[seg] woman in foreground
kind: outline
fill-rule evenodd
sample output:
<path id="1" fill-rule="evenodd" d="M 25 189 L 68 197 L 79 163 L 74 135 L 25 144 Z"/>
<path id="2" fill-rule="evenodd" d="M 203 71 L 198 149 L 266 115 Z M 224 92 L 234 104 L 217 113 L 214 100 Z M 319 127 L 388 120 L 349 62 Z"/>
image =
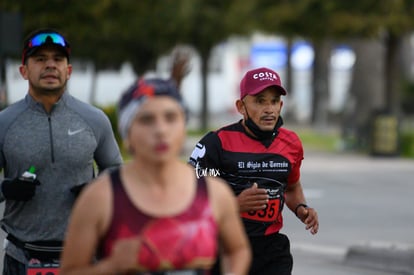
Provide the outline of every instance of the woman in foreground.
<path id="1" fill-rule="evenodd" d="M 251 260 L 250 249 L 240 219 L 235 198 L 225 183 L 215 177 L 205 177 L 197 178 L 194 169 L 179 158 L 186 132 L 186 114 L 182 99 L 173 82 L 159 79 L 141 79 L 122 96 L 119 107 L 119 130 L 132 157 L 130 161 L 119 168 L 101 175 L 83 191 L 74 207 L 68 228 L 61 260 L 61 275 L 74 274 L 78 275 L 85 274 L 207 274 L 214 263 L 218 250 L 218 240 L 225 257 L 226 269 L 232 275 L 246 274 Z"/>

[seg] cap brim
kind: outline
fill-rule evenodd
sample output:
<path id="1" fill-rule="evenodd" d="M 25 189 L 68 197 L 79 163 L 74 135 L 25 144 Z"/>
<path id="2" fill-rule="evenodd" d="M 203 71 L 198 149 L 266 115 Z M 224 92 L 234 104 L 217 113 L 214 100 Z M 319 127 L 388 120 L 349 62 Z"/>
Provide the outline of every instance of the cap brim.
<path id="1" fill-rule="evenodd" d="M 66 48 L 59 45 L 53 44 L 45 44 L 47 45 L 42 45 L 38 47 L 34 47 L 28 50 L 25 54 L 25 59 L 26 59 L 31 56 L 35 54 L 37 50 L 38 50 L 45 47 L 53 47 L 57 49 L 62 52 L 65 56 L 69 58 L 69 54 Z"/>
<path id="2" fill-rule="evenodd" d="M 256 89 L 247 93 L 246 95 L 256 95 L 263 91 L 264 90 L 269 87 L 276 87 L 279 92 L 280 90 L 281 95 L 286 95 L 287 93 L 285 89 L 281 86 L 272 84 L 271 85 L 267 84 L 269 85 L 265 85 L 257 87 Z"/>

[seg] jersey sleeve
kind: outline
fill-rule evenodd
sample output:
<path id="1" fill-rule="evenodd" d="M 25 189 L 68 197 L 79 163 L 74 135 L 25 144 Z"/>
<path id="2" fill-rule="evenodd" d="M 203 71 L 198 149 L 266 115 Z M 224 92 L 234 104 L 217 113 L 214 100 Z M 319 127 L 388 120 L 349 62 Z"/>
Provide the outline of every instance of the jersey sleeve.
<path id="1" fill-rule="evenodd" d="M 98 138 L 98 145 L 96 150 L 94 156 L 95 161 L 98 167 L 99 172 L 109 168 L 113 168 L 118 166 L 122 164 L 122 157 L 120 153 L 119 147 L 114 136 L 110 122 L 106 115 L 103 112 L 101 116 L 101 121 L 99 129 L 100 130 L 100 134 Z"/>
<path id="2" fill-rule="evenodd" d="M 219 138 L 215 132 L 209 132 L 198 142 L 193 150 L 189 159 L 189 162 L 193 167 L 218 169 L 221 167 L 220 163 L 221 147 L 221 143 Z"/>
<path id="3" fill-rule="evenodd" d="M 300 172 L 302 161 L 304 158 L 304 152 L 302 144 L 298 136 L 295 142 L 297 149 L 297 151 L 295 159 L 292 165 L 291 173 L 289 175 L 288 180 L 288 184 L 292 184 L 298 182 L 300 179 Z"/>

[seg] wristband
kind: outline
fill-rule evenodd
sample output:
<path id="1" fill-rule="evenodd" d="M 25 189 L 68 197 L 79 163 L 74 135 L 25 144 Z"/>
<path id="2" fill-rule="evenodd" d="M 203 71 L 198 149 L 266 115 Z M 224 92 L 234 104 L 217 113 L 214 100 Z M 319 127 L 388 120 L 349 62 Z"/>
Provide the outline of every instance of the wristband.
<path id="1" fill-rule="evenodd" d="M 301 207 L 308 208 L 308 205 L 303 203 L 301 203 L 297 205 L 294 211 L 295 214 L 298 218 L 298 216 L 297 212 L 300 206 Z"/>

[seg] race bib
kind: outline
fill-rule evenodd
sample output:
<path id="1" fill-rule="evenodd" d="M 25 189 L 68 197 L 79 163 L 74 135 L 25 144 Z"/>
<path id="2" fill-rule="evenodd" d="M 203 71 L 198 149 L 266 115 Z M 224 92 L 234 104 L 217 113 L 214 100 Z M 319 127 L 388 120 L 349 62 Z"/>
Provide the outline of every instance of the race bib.
<path id="1" fill-rule="evenodd" d="M 26 274 L 29 275 L 58 275 L 59 273 L 59 264 L 57 263 L 39 263 L 31 264 L 29 263 L 27 267 L 27 271 Z"/>
<path id="2" fill-rule="evenodd" d="M 260 222 L 271 223 L 275 221 L 279 213 L 280 207 L 280 199 L 276 199 L 270 200 L 269 198 L 269 201 L 265 209 L 255 211 L 243 212 L 240 217 Z"/>
<path id="3" fill-rule="evenodd" d="M 281 211 L 281 207 L 283 203 L 283 193 L 282 188 L 276 188 L 274 189 L 270 188 L 266 188 L 269 198 L 266 208 L 259 210 L 246 212 L 242 212 L 241 217 L 247 219 L 259 222 L 268 223 L 272 223 L 276 221 Z"/>
<path id="4" fill-rule="evenodd" d="M 140 272 L 136 274 L 139 275 L 149 275 L 153 274 L 162 275 L 205 275 L 210 273 L 208 271 L 198 270 L 172 270 L 170 271 L 151 272 Z"/>

